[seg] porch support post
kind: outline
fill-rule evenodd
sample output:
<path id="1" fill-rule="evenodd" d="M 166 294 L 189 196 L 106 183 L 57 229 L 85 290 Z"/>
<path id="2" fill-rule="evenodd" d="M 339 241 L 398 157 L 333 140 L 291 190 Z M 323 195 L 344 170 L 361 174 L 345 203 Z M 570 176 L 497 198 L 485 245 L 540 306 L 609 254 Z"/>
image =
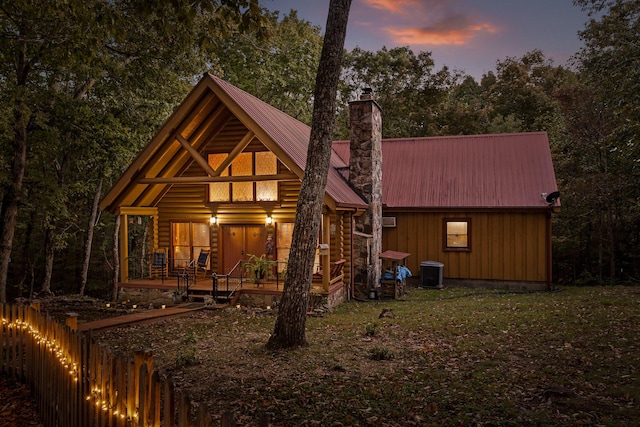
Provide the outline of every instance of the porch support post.
<path id="1" fill-rule="evenodd" d="M 120 216 L 121 218 L 119 243 L 120 249 L 119 253 L 120 257 L 120 282 L 128 282 L 128 270 L 129 272 L 128 263 L 128 214 L 121 214 Z"/>
<path id="2" fill-rule="evenodd" d="M 322 278 L 322 282 L 323 290 L 329 292 L 329 284 L 331 279 L 330 274 L 331 271 L 330 266 L 330 254 L 331 250 L 330 231 L 330 215 L 327 211 L 327 213 L 323 214 L 322 239 L 323 243 L 327 244 L 329 248 L 326 255 L 321 256 L 322 269 L 323 273 Z"/>
<path id="3" fill-rule="evenodd" d="M 152 222 L 153 232 L 152 236 L 153 242 L 152 246 L 154 251 L 158 250 L 159 246 L 158 218 L 158 214 L 156 212 L 152 217 Z"/>

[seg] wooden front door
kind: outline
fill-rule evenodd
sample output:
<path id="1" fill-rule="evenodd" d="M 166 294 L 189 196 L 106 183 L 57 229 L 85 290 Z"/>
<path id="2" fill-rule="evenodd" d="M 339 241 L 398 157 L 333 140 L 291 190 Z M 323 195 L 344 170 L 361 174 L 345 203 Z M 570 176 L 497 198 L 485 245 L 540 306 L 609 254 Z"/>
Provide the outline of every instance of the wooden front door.
<path id="1" fill-rule="evenodd" d="M 222 225 L 222 261 L 223 271 L 219 274 L 228 274 L 233 268 L 239 260 L 247 260 L 251 254 L 261 256 L 265 251 L 266 237 L 264 225 Z"/>

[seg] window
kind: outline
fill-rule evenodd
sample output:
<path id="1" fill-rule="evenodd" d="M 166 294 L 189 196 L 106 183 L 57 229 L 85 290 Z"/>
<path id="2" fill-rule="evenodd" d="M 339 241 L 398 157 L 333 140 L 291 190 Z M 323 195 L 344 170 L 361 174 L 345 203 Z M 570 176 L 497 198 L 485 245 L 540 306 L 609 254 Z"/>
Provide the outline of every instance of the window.
<path id="1" fill-rule="evenodd" d="M 209 188 L 209 201 L 214 202 L 246 202 L 277 201 L 278 191 L 277 181 L 247 181 L 230 183 L 226 182 L 210 183 Z M 277 174 L 277 159 L 274 154 L 268 151 L 260 152 L 245 152 L 238 154 L 229 167 L 220 174 L 220 176 L 232 176 L 273 175 Z M 208 163 L 216 171 L 229 155 L 225 153 L 208 154 Z"/>
<path id="2" fill-rule="evenodd" d="M 396 227 L 396 217 L 392 217 L 384 216 L 382 218 L 382 227 L 391 228 Z"/>
<path id="3" fill-rule="evenodd" d="M 201 249 L 209 250 L 210 246 L 210 229 L 208 223 L 174 222 L 171 225 L 171 246 L 172 268 L 183 268 L 192 259 L 197 258 Z"/>
<path id="4" fill-rule="evenodd" d="M 286 268 L 292 242 L 292 236 L 294 223 L 278 223 L 276 231 L 276 243 L 278 267 L 278 272 L 283 272 Z"/>
<path id="5" fill-rule="evenodd" d="M 471 251 L 471 218 L 445 218 L 443 221 L 443 249 L 446 251 Z"/>

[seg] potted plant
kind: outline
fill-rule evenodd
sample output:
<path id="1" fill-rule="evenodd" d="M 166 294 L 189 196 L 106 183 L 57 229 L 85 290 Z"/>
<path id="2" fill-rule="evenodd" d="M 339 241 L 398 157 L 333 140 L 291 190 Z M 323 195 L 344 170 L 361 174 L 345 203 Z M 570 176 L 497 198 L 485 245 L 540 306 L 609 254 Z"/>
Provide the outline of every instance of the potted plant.
<path id="1" fill-rule="evenodd" d="M 250 259 L 244 264 L 244 268 L 254 282 L 254 283 L 258 284 L 265 276 L 275 264 L 275 261 L 267 259 L 266 254 L 263 254 L 259 257 L 249 253 Z"/>

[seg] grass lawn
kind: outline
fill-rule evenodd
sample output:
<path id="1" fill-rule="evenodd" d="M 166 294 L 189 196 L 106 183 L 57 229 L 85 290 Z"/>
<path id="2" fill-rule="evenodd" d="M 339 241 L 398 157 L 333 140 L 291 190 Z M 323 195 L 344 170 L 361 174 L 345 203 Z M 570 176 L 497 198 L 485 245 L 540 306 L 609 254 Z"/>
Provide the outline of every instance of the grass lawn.
<path id="1" fill-rule="evenodd" d="M 98 341 L 123 354 L 138 349 L 151 349 L 156 367 L 163 375 L 172 375 L 178 388 L 188 389 L 193 401 L 207 405 L 214 419 L 226 411 L 233 412 L 239 425 L 256 426 L 261 414 L 267 413 L 275 426 L 338 426 L 579 425 L 640 426 L 640 287 L 614 287 L 568 287 L 556 292 L 510 293 L 488 290 L 456 289 L 431 290 L 413 289 L 398 301 L 348 302 L 321 318 L 307 319 L 308 348 L 273 353 L 263 349 L 275 320 L 275 312 L 248 308 L 202 311 L 193 315 L 153 324 L 133 326 L 97 334 Z M 383 309 L 390 309 L 393 317 L 378 318 Z"/>

